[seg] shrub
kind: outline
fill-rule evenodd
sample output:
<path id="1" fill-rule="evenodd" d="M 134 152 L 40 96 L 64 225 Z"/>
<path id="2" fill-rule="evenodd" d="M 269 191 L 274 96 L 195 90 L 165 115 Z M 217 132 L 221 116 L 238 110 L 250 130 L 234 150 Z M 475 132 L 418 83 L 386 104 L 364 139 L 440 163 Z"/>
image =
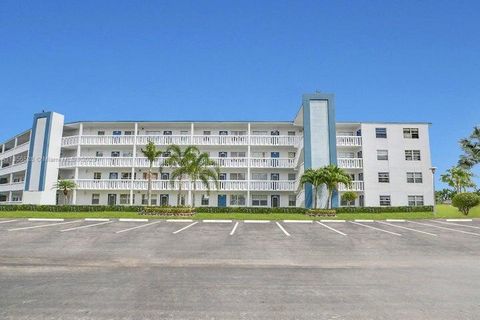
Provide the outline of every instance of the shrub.
<path id="1" fill-rule="evenodd" d="M 351 203 L 355 201 L 357 198 L 357 194 L 355 192 L 351 191 L 346 191 L 348 192 L 344 192 L 341 197 L 341 200 L 347 203 Z"/>
<path id="2" fill-rule="evenodd" d="M 396 207 L 342 207 L 336 208 L 337 213 L 389 213 L 422 212 L 433 212 L 433 206 L 400 206 Z"/>
<path id="3" fill-rule="evenodd" d="M 308 209 L 304 208 L 294 207 L 280 207 L 276 208 L 266 207 L 197 207 L 196 210 L 197 213 L 255 213 L 259 214 L 282 213 L 297 213 L 304 214 Z"/>
<path id="4" fill-rule="evenodd" d="M 332 209 L 310 209 L 312 210 L 307 210 L 306 214 L 310 216 L 319 217 L 335 217 L 336 215 L 336 210 Z"/>
<path id="5" fill-rule="evenodd" d="M 465 215 L 468 215 L 470 209 L 480 204 L 480 196 L 474 193 L 458 193 L 453 197 L 452 201 L 452 205 Z"/>

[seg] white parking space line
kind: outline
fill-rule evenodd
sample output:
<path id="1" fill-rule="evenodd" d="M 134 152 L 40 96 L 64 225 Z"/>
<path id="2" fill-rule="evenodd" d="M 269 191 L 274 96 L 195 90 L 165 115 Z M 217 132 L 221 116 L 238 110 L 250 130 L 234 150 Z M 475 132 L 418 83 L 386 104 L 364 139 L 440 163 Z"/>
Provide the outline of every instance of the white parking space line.
<path id="1" fill-rule="evenodd" d="M 357 225 L 358 225 L 372 229 L 383 232 L 394 235 L 398 236 L 402 236 L 401 234 L 393 232 L 378 228 L 368 225 L 363 224 L 356 222 L 350 221 L 350 223 Z"/>
<path id="2" fill-rule="evenodd" d="M 106 218 L 86 218 L 83 220 L 88 221 L 110 221 L 110 219 Z"/>
<path id="3" fill-rule="evenodd" d="M 100 225 L 109 224 L 107 223 L 111 223 L 114 221 L 109 221 L 105 222 L 102 222 L 94 224 L 91 224 L 83 226 L 76 227 L 60 230 L 62 232 L 71 231 L 81 229 L 88 228 Z"/>
<path id="4" fill-rule="evenodd" d="M 310 220 L 283 220 L 284 223 L 311 223 L 314 221 Z"/>
<path id="5" fill-rule="evenodd" d="M 28 221 L 45 221 L 49 222 L 58 221 L 64 221 L 64 219 L 60 218 L 29 218 Z"/>
<path id="6" fill-rule="evenodd" d="M 467 234 L 476 236 L 480 236 L 480 234 L 476 233 L 469 232 L 461 230 L 449 228 L 431 224 L 415 222 L 413 221 L 409 221 L 407 222 L 412 223 L 427 226 L 433 227 L 441 229 L 453 231 L 455 232 Z"/>
<path id="7" fill-rule="evenodd" d="M 6 221 L 0 221 L 0 224 L 14 222 L 18 220 L 8 220 Z"/>
<path id="8" fill-rule="evenodd" d="M 193 222 L 193 220 L 191 219 L 168 219 L 165 221 L 170 222 Z"/>
<path id="9" fill-rule="evenodd" d="M 338 220 L 328 219 L 326 220 L 320 220 L 320 222 L 324 222 L 328 223 L 333 222 L 346 222 L 346 220 Z"/>
<path id="10" fill-rule="evenodd" d="M 356 219 L 353 221 L 358 222 L 373 222 L 373 220 L 369 219 Z"/>
<path id="11" fill-rule="evenodd" d="M 232 223 L 232 220 L 203 220 L 204 223 Z"/>
<path id="12" fill-rule="evenodd" d="M 239 224 L 239 222 L 237 221 L 234 226 L 231 232 L 230 231 L 230 235 L 233 235 L 235 232 Z"/>
<path id="13" fill-rule="evenodd" d="M 471 222 L 474 220 L 470 219 L 446 219 L 447 222 Z"/>
<path id="14" fill-rule="evenodd" d="M 277 226 L 281 229 L 286 236 L 290 236 L 290 235 L 279 222 L 276 222 Z"/>
<path id="15" fill-rule="evenodd" d="M 385 222 L 380 221 L 376 221 L 379 223 L 403 229 L 420 233 L 432 236 L 438 236 L 435 234 L 431 233 L 414 229 L 406 227 L 393 224 Z"/>
<path id="16" fill-rule="evenodd" d="M 270 221 L 268 220 L 244 220 L 244 223 L 270 223 Z"/>
<path id="17" fill-rule="evenodd" d="M 386 219 L 387 222 L 406 222 L 406 220 L 404 219 Z"/>
<path id="18" fill-rule="evenodd" d="M 198 223 L 198 221 L 197 221 L 195 222 L 194 222 L 190 224 L 185 227 L 182 228 L 178 230 L 173 232 L 173 234 L 176 234 L 184 230 L 189 228 Z"/>
<path id="19" fill-rule="evenodd" d="M 465 224 L 453 223 L 438 221 L 433 220 L 435 221 L 432 222 L 434 222 L 447 225 L 451 225 L 465 227 L 477 229 L 480 229 L 480 227 L 476 226 L 467 225 Z"/>
<path id="20" fill-rule="evenodd" d="M 147 222 L 150 220 L 146 219 L 137 219 L 133 218 L 135 219 L 125 218 L 121 218 L 117 221 L 124 222 Z"/>
<path id="21" fill-rule="evenodd" d="M 77 220 L 73 221 L 64 222 L 48 224 L 33 226 L 10 229 L 7 231 L 13 231 L 24 230 L 40 228 L 46 227 L 53 226 L 61 225 L 74 223 L 83 222 L 83 220 Z"/>
<path id="22" fill-rule="evenodd" d="M 337 233 L 344 236 L 346 236 L 348 235 L 344 233 L 327 225 L 325 225 L 325 224 L 318 221 L 317 222 L 318 224 L 323 226 L 328 229 Z"/>
<path id="23" fill-rule="evenodd" d="M 160 220 L 158 221 L 157 221 L 141 225 L 125 229 L 114 232 L 117 234 L 141 228 L 156 224 L 157 224 L 163 221 Z"/>

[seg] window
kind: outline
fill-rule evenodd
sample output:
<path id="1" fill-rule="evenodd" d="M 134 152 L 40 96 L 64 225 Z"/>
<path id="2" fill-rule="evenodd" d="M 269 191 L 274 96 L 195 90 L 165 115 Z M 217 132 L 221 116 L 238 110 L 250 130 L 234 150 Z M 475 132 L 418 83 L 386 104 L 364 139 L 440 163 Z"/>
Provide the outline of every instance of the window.
<path id="1" fill-rule="evenodd" d="M 387 129 L 385 128 L 376 128 L 375 130 L 376 134 L 376 138 L 387 138 Z"/>
<path id="2" fill-rule="evenodd" d="M 121 175 L 121 179 L 124 180 L 130 180 L 132 176 L 131 173 L 132 172 L 122 172 Z"/>
<path id="3" fill-rule="evenodd" d="M 148 205 L 148 201 L 147 200 L 148 198 L 146 194 L 142 194 L 142 205 Z M 153 194 L 151 200 L 151 205 L 153 206 L 157 205 L 157 199 Z"/>
<path id="4" fill-rule="evenodd" d="M 120 157 L 120 151 L 112 151 L 111 153 L 111 157 Z"/>
<path id="5" fill-rule="evenodd" d="M 161 173 L 160 178 L 161 176 L 161 180 L 169 180 L 170 176 L 170 174 L 168 173 Z"/>
<path id="6" fill-rule="evenodd" d="M 96 157 L 103 157 L 103 152 L 101 151 L 96 151 Z"/>
<path id="7" fill-rule="evenodd" d="M 238 195 L 232 194 L 230 197 L 230 205 L 235 206 L 244 206 L 246 203 L 245 196 L 243 195 Z"/>
<path id="8" fill-rule="evenodd" d="M 181 130 L 180 133 L 180 135 L 187 135 L 190 133 L 186 130 Z"/>
<path id="9" fill-rule="evenodd" d="M 296 195 L 289 195 L 288 202 L 288 206 L 295 207 L 296 205 Z"/>
<path id="10" fill-rule="evenodd" d="M 380 198 L 380 206 L 390 206 L 391 204 L 391 197 L 388 195 L 382 195 L 378 198 Z"/>
<path id="11" fill-rule="evenodd" d="M 294 173 L 288 173 L 288 180 L 291 181 L 295 181 L 296 179 L 296 174 Z"/>
<path id="12" fill-rule="evenodd" d="M 268 204 L 268 199 L 266 195 L 252 195 L 252 206 L 267 206 Z"/>
<path id="13" fill-rule="evenodd" d="M 206 206 L 210 205 L 209 204 L 209 196 L 205 194 L 203 194 L 201 198 L 201 205 Z"/>
<path id="14" fill-rule="evenodd" d="M 118 130 L 114 131 L 111 133 L 115 136 L 121 135 L 121 131 L 116 131 Z"/>
<path id="15" fill-rule="evenodd" d="M 172 131 L 168 130 L 164 130 L 166 131 L 163 131 L 163 135 L 172 135 Z"/>
<path id="16" fill-rule="evenodd" d="M 98 130 L 97 135 L 101 136 L 105 135 L 105 131 L 99 131 Z"/>
<path id="17" fill-rule="evenodd" d="M 279 136 L 280 134 L 279 130 L 273 130 L 269 133 L 274 136 Z"/>
<path id="18" fill-rule="evenodd" d="M 403 131 L 404 138 L 413 139 L 419 139 L 419 129 L 417 128 L 404 128 Z"/>
<path id="19" fill-rule="evenodd" d="M 288 152 L 288 158 L 293 159 L 296 157 L 296 152 Z"/>
<path id="20" fill-rule="evenodd" d="M 388 150 L 377 150 L 377 160 L 388 160 Z"/>
<path id="21" fill-rule="evenodd" d="M 132 157 L 133 155 L 134 154 L 130 151 L 123 151 L 122 153 L 122 157 Z"/>
<path id="22" fill-rule="evenodd" d="M 133 131 L 124 131 L 124 135 L 131 135 L 129 136 L 133 135 Z"/>
<path id="23" fill-rule="evenodd" d="M 118 173 L 116 172 L 110 172 L 109 175 L 109 179 L 118 179 Z"/>
<path id="24" fill-rule="evenodd" d="M 94 172 L 94 176 L 93 174 L 94 180 L 100 180 L 102 176 L 101 172 Z"/>
<path id="25" fill-rule="evenodd" d="M 92 194 L 91 204 L 94 205 L 98 205 L 100 202 L 100 194 Z"/>
<path id="26" fill-rule="evenodd" d="M 421 159 L 421 157 L 420 150 L 405 150 L 405 160 L 410 161 L 420 161 Z"/>
<path id="27" fill-rule="evenodd" d="M 230 180 L 245 180 L 245 173 L 230 173 Z"/>
<path id="28" fill-rule="evenodd" d="M 231 152 L 231 157 L 246 157 L 246 152 L 242 151 L 244 152 Z"/>
<path id="29" fill-rule="evenodd" d="M 288 136 L 295 136 L 296 134 L 296 132 L 294 131 L 288 131 L 287 135 L 288 133 Z"/>
<path id="30" fill-rule="evenodd" d="M 267 180 L 268 178 L 268 177 L 267 173 L 252 173 L 252 180 Z"/>
<path id="31" fill-rule="evenodd" d="M 250 157 L 255 158 L 265 158 L 267 157 L 267 153 L 265 152 L 252 152 L 252 156 Z"/>
<path id="32" fill-rule="evenodd" d="M 252 135 L 267 135 L 267 131 L 263 131 L 253 130 L 252 133 Z"/>
<path id="33" fill-rule="evenodd" d="M 241 130 L 243 131 L 233 130 L 231 132 L 232 135 L 242 136 L 240 135 L 246 135 L 246 131 Z"/>
<path id="34" fill-rule="evenodd" d="M 419 195 L 409 195 L 408 198 L 408 206 L 423 206 L 424 204 L 424 197 Z"/>
<path id="35" fill-rule="evenodd" d="M 228 135 L 228 131 L 222 130 L 220 132 L 219 130 L 219 135 Z"/>
<path id="36" fill-rule="evenodd" d="M 387 172 L 379 172 L 378 175 L 378 182 L 381 183 L 388 183 L 390 182 L 389 177 L 389 173 Z"/>
<path id="37" fill-rule="evenodd" d="M 163 206 L 164 207 L 169 205 L 169 195 L 167 194 L 160 194 L 160 206 Z"/>
<path id="38" fill-rule="evenodd" d="M 407 183 L 423 183 L 423 179 L 422 174 L 421 172 L 407 172 Z"/>
<path id="39" fill-rule="evenodd" d="M 120 194 L 120 205 L 126 205 L 130 204 L 130 194 Z"/>

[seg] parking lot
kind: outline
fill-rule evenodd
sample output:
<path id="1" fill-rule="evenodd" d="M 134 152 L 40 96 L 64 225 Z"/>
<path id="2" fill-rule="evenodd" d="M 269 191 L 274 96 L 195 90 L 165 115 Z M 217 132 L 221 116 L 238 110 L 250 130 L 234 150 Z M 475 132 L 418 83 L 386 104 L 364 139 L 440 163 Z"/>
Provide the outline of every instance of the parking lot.
<path id="1" fill-rule="evenodd" d="M 425 220 L 415 221 L 394 220 L 380 221 L 276 221 L 102 220 L 31 221 L 27 219 L 0 219 L 0 319 L 303 319 L 477 319 L 480 312 L 478 296 L 480 289 L 480 220 L 468 221 Z"/>

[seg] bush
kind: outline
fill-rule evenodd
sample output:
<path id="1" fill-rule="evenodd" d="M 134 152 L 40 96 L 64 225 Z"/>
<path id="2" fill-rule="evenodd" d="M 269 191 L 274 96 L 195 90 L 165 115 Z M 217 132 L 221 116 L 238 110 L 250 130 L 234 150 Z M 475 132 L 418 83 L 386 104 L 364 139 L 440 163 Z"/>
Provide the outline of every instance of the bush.
<path id="1" fill-rule="evenodd" d="M 191 207 L 158 207 L 152 206 L 150 207 L 143 207 L 143 208 L 139 213 L 139 214 L 144 215 L 149 215 L 170 216 L 191 216 L 195 213 L 195 209 Z"/>
<path id="2" fill-rule="evenodd" d="M 355 192 L 351 191 L 346 191 L 348 192 L 344 192 L 341 197 L 341 200 L 347 203 L 354 203 L 357 198 L 357 194 Z"/>
<path id="3" fill-rule="evenodd" d="M 22 204 L 18 205 L 0 205 L 0 211 L 29 211 L 52 212 L 102 212 L 107 211 L 120 212 L 141 212 L 148 208 L 161 208 L 161 210 L 174 211 L 178 209 L 183 211 L 186 210 L 186 207 L 157 207 L 117 205 L 118 206 L 96 205 L 33 205 Z"/>
<path id="4" fill-rule="evenodd" d="M 297 213 L 303 214 L 309 210 L 305 208 L 291 207 L 280 207 L 276 208 L 266 207 L 197 207 L 196 210 L 197 213 L 255 213 L 259 214 L 282 213 Z"/>
<path id="5" fill-rule="evenodd" d="M 397 207 L 342 207 L 336 208 L 337 213 L 389 213 L 422 212 L 434 212 L 434 206 L 399 206 Z"/>
<path id="6" fill-rule="evenodd" d="M 310 209 L 312 210 L 307 210 L 306 214 L 310 216 L 319 217 L 335 217 L 336 215 L 336 210 L 332 209 Z"/>
<path id="7" fill-rule="evenodd" d="M 452 201 L 452 205 L 465 215 L 468 215 L 470 209 L 480 204 L 480 196 L 479 196 L 475 193 L 458 193 L 453 197 Z"/>

